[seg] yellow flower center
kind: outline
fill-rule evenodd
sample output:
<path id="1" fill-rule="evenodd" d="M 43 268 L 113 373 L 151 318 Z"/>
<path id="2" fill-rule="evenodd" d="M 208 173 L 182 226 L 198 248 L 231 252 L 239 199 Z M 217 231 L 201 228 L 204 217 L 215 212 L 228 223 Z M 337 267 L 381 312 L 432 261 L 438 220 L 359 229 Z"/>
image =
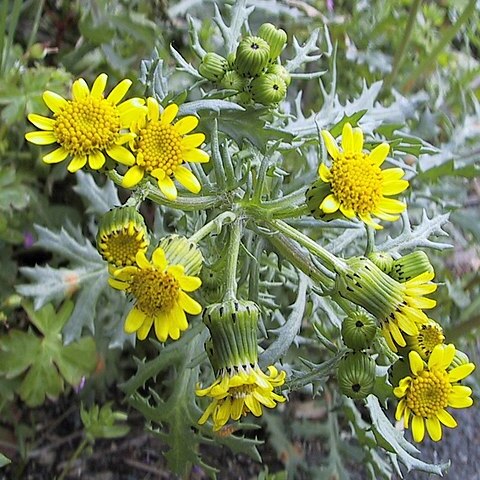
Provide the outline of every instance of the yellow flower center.
<path id="1" fill-rule="evenodd" d="M 142 167 L 148 172 L 159 168 L 165 171 L 166 175 L 171 176 L 176 169 L 183 161 L 182 148 L 181 144 L 182 136 L 169 124 L 163 124 L 159 122 L 150 122 L 145 128 L 140 131 L 137 143 L 137 149 L 138 153 L 137 160 L 138 165 Z"/>
<path id="2" fill-rule="evenodd" d="M 158 271 L 154 269 L 139 269 L 131 278 L 129 290 L 137 300 L 136 307 L 147 315 L 153 317 L 157 315 L 161 312 L 166 312 L 171 310 L 178 298 L 180 289 L 179 285 L 174 276 L 166 272 Z"/>
<path id="3" fill-rule="evenodd" d="M 367 154 L 357 152 L 355 153 L 341 153 L 333 163 L 331 170 L 332 177 L 331 182 L 332 190 L 335 196 L 342 205 L 347 209 L 351 209 L 360 214 L 366 214 L 374 211 L 382 196 L 382 175 L 380 167 L 371 164 L 367 159 Z"/>
<path id="4" fill-rule="evenodd" d="M 443 371 L 429 371 L 423 370 L 417 377 L 412 380 L 406 396 L 407 405 L 415 415 L 427 418 L 436 416 L 439 411 L 448 406 L 448 397 L 452 387 L 449 381 L 447 372 Z"/>
<path id="5" fill-rule="evenodd" d="M 112 147 L 119 135 L 120 127 L 120 116 L 114 105 L 103 98 L 93 98 L 90 96 L 82 99 L 69 101 L 55 116 L 55 122 L 53 129 L 57 142 L 73 155 L 86 155 L 91 153 L 96 150 L 103 150 Z"/>
<path id="6" fill-rule="evenodd" d="M 145 240 L 144 235 L 135 230 L 132 235 L 129 234 L 128 227 L 121 230 L 113 232 L 102 236 L 101 241 L 99 245 L 102 257 L 108 262 L 120 267 L 134 265 L 136 261 L 135 259 L 136 255 L 139 251 L 146 251 L 147 247 L 147 243 Z"/>
<path id="7" fill-rule="evenodd" d="M 418 346 L 424 355 L 427 357 L 431 354 L 435 346 L 443 343 L 445 338 L 442 329 L 436 325 L 422 324 L 424 325 L 419 326 L 419 333 L 417 337 L 417 342 Z"/>

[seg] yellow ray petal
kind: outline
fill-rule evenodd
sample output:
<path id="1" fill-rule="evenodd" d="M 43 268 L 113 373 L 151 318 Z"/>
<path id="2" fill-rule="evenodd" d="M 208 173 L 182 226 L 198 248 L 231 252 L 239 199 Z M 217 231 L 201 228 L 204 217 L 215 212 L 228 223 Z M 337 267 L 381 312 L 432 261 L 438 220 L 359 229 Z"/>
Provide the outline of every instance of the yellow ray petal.
<path id="1" fill-rule="evenodd" d="M 400 193 L 407 189 L 409 185 L 409 182 L 405 180 L 396 180 L 392 181 L 382 182 L 382 191 L 383 195 L 395 195 Z"/>
<path id="2" fill-rule="evenodd" d="M 126 94 L 132 84 L 132 81 L 128 79 L 124 79 L 113 89 L 107 97 L 107 100 L 113 104 L 116 105 L 121 101 Z"/>
<path id="3" fill-rule="evenodd" d="M 196 134 L 185 135 L 187 136 L 183 137 L 181 143 L 183 148 L 186 150 L 198 147 L 199 146 L 205 141 L 205 135 L 202 133 L 194 133 Z"/>
<path id="4" fill-rule="evenodd" d="M 83 78 L 80 78 L 73 82 L 72 89 L 72 95 L 73 99 L 78 101 L 79 100 L 86 98 L 90 93 L 89 88 L 86 82 Z"/>
<path id="5" fill-rule="evenodd" d="M 353 135 L 353 130 L 351 124 L 348 122 L 344 124 L 342 131 L 342 148 L 344 152 L 353 152 L 354 150 Z"/>
<path id="6" fill-rule="evenodd" d="M 437 416 L 440 421 L 441 422 L 446 426 L 450 428 L 455 428 L 457 425 L 457 423 L 453 416 L 447 411 L 445 409 L 441 409 L 441 410 L 437 412 Z"/>
<path id="7" fill-rule="evenodd" d="M 125 321 L 124 327 L 124 331 L 129 334 L 136 332 L 141 326 L 145 318 L 145 313 L 134 307 L 129 313 Z"/>
<path id="8" fill-rule="evenodd" d="M 46 117 L 36 114 L 33 113 L 28 115 L 28 120 L 34 125 L 38 128 L 44 130 L 52 130 L 55 124 L 55 120 L 51 118 Z"/>
<path id="9" fill-rule="evenodd" d="M 390 331 L 394 340 L 398 345 L 402 347 L 406 346 L 406 342 L 398 326 L 395 322 L 391 322 L 389 323 Z"/>
<path id="10" fill-rule="evenodd" d="M 340 153 L 337 143 L 333 136 L 327 131 L 322 129 L 321 134 L 324 142 L 328 152 L 334 161 L 335 160 L 339 157 Z"/>
<path id="11" fill-rule="evenodd" d="M 353 209 L 349 209 L 340 204 L 339 207 L 340 210 L 343 215 L 349 219 L 353 219 L 356 218 L 355 212 Z"/>
<path id="12" fill-rule="evenodd" d="M 382 165 L 386 158 L 390 150 L 390 148 L 389 144 L 384 142 L 376 146 L 370 153 L 368 157 L 368 159 L 373 165 L 377 165 L 378 166 Z"/>
<path id="13" fill-rule="evenodd" d="M 198 180 L 192 172 L 186 168 L 182 166 L 178 166 L 174 173 L 176 179 L 186 188 L 193 193 L 199 193 L 201 189 L 201 185 Z"/>
<path id="14" fill-rule="evenodd" d="M 363 133 L 361 129 L 357 127 L 353 129 L 353 149 L 355 152 L 359 152 L 361 153 L 363 149 L 364 139 Z"/>
<path id="15" fill-rule="evenodd" d="M 152 268 L 152 266 L 146 257 L 145 253 L 142 251 L 138 251 L 135 258 L 137 264 L 140 268 L 141 269 L 148 269 Z"/>
<path id="16" fill-rule="evenodd" d="M 67 150 L 62 147 L 60 147 L 45 155 L 42 160 L 46 163 L 48 164 L 52 164 L 61 162 L 62 161 L 66 159 L 69 154 Z"/>
<path id="17" fill-rule="evenodd" d="M 140 327 L 137 331 L 137 336 L 139 340 L 144 340 L 148 335 L 150 331 L 153 324 L 154 319 L 151 317 L 146 316 L 141 326 Z"/>
<path id="18" fill-rule="evenodd" d="M 57 139 L 53 131 L 35 131 L 33 132 L 29 132 L 25 134 L 26 140 L 36 145 L 50 145 L 57 142 Z"/>
<path id="19" fill-rule="evenodd" d="M 109 278 L 108 281 L 109 285 L 113 288 L 117 289 L 118 290 L 126 290 L 129 286 L 129 284 L 125 282 L 113 278 Z"/>
<path id="20" fill-rule="evenodd" d="M 412 429 L 413 437 L 415 442 L 420 442 L 424 439 L 425 429 L 424 419 L 421 417 L 416 415 L 413 417 L 412 424 Z"/>
<path id="21" fill-rule="evenodd" d="M 167 261 L 165 253 L 163 249 L 164 248 L 159 247 L 154 250 L 154 251 L 152 255 L 152 261 L 154 266 L 159 270 L 163 271 L 166 269 L 167 265 Z"/>
<path id="22" fill-rule="evenodd" d="M 200 149 L 195 148 L 191 148 L 193 149 L 185 150 L 182 155 L 184 160 L 184 161 L 188 162 L 197 163 L 206 163 L 210 160 L 210 155 L 206 152 Z"/>
<path id="23" fill-rule="evenodd" d="M 157 337 L 160 342 L 165 342 L 167 339 L 170 325 L 169 324 L 169 320 L 166 312 L 161 312 L 154 320 L 154 325 L 155 333 Z"/>
<path id="24" fill-rule="evenodd" d="M 402 213 L 406 209 L 406 205 L 402 202 L 397 200 L 383 197 L 380 201 L 378 205 L 378 209 L 386 213 L 397 214 Z"/>
<path id="25" fill-rule="evenodd" d="M 178 113 L 178 106 L 175 104 L 170 104 L 163 111 L 160 119 L 161 123 L 166 124 L 171 124 L 174 119 Z"/>
<path id="26" fill-rule="evenodd" d="M 437 417 L 431 417 L 426 419 L 426 425 L 428 433 L 431 439 L 436 442 L 440 440 L 442 437 L 442 428 L 440 422 Z"/>
<path id="27" fill-rule="evenodd" d="M 197 290 L 200 287 L 202 283 L 200 279 L 200 278 L 192 276 L 185 276 L 178 278 L 178 280 L 179 284 L 183 291 L 190 292 Z"/>
<path id="28" fill-rule="evenodd" d="M 86 165 L 87 161 L 87 157 L 85 155 L 81 156 L 75 156 L 69 164 L 67 168 L 68 172 L 74 173 L 82 168 Z"/>
<path id="29" fill-rule="evenodd" d="M 409 354 L 409 361 L 410 369 L 413 375 L 417 375 L 424 370 L 425 366 L 423 361 L 418 353 L 414 351 L 410 351 Z"/>
<path id="30" fill-rule="evenodd" d="M 382 171 L 382 178 L 384 182 L 399 180 L 405 175 L 405 174 L 404 170 L 398 167 L 394 167 L 396 168 L 391 168 L 383 170 Z"/>
<path id="31" fill-rule="evenodd" d="M 108 77 L 105 73 L 101 73 L 95 80 L 92 87 L 91 92 L 91 96 L 95 98 L 103 98 L 103 94 L 107 83 Z"/>
<path id="32" fill-rule="evenodd" d="M 321 180 L 326 183 L 330 183 L 332 176 L 330 169 L 322 162 L 319 167 L 318 173 Z"/>
<path id="33" fill-rule="evenodd" d="M 42 97 L 48 108 L 54 113 L 58 113 L 67 105 L 67 101 L 61 96 L 53 92 L 49 91 L 45 91 Z"/>
<path id="34" fill-rule="evenodd" d="M 202 310 L 202 308 L 200 304 L 188 295 L 182 291 L 179 292 L 178 302 L 179 300 L 179 305 L 188 313 L 194 315 L 198 315 Z"/>
<path id="35" fill-rule="evenodd" d="M 177 326 L 180 331 L 184 331 L 188 329 L 188 324 L 185 312 L 180 306 L 179 304 L 176 304 L 172 312 L 172 316 L 176 317 L 175 318 L 175 321 Z"/>
<path id="36" fill-rule="evenodd" d="M 457 382 L 465 378 L 472 373 L 476 366 L 472 363 L 467 363 L 454 368 L 448 373 L 449 380 L 452 384 L 453 383 Z"/>
<path id="37" fill-rule="evenodd" d="M 139 183 L 143 178 L 144 174 L 144 170 L 140 167 L 138 165 L 134 165 L 134 166 L 128 169 L 122 181 L 121 186 L 125 188 L 131 188 Z"/>
<path id="38" fill-rule="evenodd" d="M 105 163 L 105 157 L 103 153 L 101 151 L 97 150 L 89 155 L 89 166 L 94 170 L 99 170 Z"/>
<path id="39" fill-rule="evenodd" d="M 127 150 L 125 147 L 118 145 L 114 145 L 106 150 L 106 153 L 113 159 L 122 164 L 129 166 L 133 166 L 135 163 L 135 158 L 131 151 Z"/>
<path id="40" fill-rule="evenodd" d="M 180 135 L 184 135 L 189 133 L 196 128 L 199 122 L 198 118 L 194 116 L 185 116 L 187 117 L 182 118 L 174 124 L 174 128 Z"/>
<path id="41" fill-rule="evenodd" d="M 383 229 L 383 226 L 375 222 L 372 218 L 370 213 L 366 213 L 364 214 L 360 214 L 358 215 L 361 220 L 366 224 L 377 230 Z"/>
<path id="42" fill-rule="evenodd" d="M 166 176 L 162 179 L 159 179 L 158 182 L 159 189 L 160 189 L 167 199 L 172 201 L 176 200 L 177 196 L 177 190 L 174 183 L 170 177 Z"/>
<path id="43" fill-rule="evenodd" d="M 337 199 L 333 194 L 329 194 L 325 198 L 320 205 L 320 209 L 326 213 L 332 213 L 336 212 L 339 208 L 339 203 Z"/>
<path id="44" fill-rule="evenodd" d="M 460 408 L 466 408 L 470 407 L 473 403 L 473 399 L 470 397 L 458 397 L 454 395 L 449 395 L 448 400 L 448 405 L 453 408 L 459 409 Z"/>
<path id="45" fill-rule="evenodd" d="M 151 97 L 147 98 L 148 117 L 150 120 L 155 122 L 159 120 L 160 116 L 160 107 L 158 103 L 155 98 Z"/>

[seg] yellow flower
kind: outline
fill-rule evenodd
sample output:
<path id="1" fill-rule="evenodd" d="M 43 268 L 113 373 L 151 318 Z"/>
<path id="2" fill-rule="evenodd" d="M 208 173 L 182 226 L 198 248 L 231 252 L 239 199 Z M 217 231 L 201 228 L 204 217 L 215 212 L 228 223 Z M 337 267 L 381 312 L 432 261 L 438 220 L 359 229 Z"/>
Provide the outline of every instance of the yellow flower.
<path id="1" fill-rule="evenodd" d="M 417 352 L 425 361 L 430 356 L 435 346 L 443 344 L 445 339 L 442 327 L 436 322 L 430 319 L 429 318 L 428 322 L 418 326 L 418 334 L 414 336 L 407 336 L 405 337 L 408 348 Z"/>
<path id="2" fill-rule="evenodd" d="M 149 240 L 147 230 L 142 215 L 133 207 L 121 207 L 112 209 L 103 216 L 100 223 L 96 239 L 97 243 L 97 249 L 103 259 L 107 261 L 113 267 L 122 267 L 136 264 L 136 255 L 139 251 L 146 252 L 149 245 Z"/>
<path id="3" fill-rule="evenodd" d="M 432 322 L 422 310 L 433 308 L 436 304 L 435 300 L 423 297 L 425 295 L 432 293 L 436 290 L 437 285 L 431 282 L 434 276 L 434 272 L 426 272 L 404 283 L 400 284 L 402 300 L 390 314 L 380 319 L 382 329 L 382 333 L 392 351 L 397 352 L 397 346 L 406 347 L 406 341 L 403 335 L 416 336 L 419 334 L 419 326 Z"/>
<path id="4" fill-rule="evenodd" d="M 168 265 L 163 248 L 159 247 L 152 253 L 152 264 L 147 259 L 144 252 L 140 251 L 136 256 L 136 266 L 128 266 L 115 270 L 108 283 L 114 288 L 125 291 L 133 296 L 136 302 L 126 319 L 124 327 L 127 334 L 137 332 L 137 337 L 141 340 L 145 339 L 153 324 L 158 339 L 163 343 L 169 337 L 175 340 L 179 338 L 181 332 L 187 329 L 188 325 L 185 312 L 194 315 L 199 314 L 202 309 L 201 305 L 184 292 L 193 292 L 201 286 L 201 280 L 197 277 L 184 275 L 184 265 Z"/>
<path id="5" fill-rule="evenodd" d="M 377 229 L 383 228 L 372 220 L 372 215 L 387 221 L 394 221 L 398 219 L 398 214 L 404 211 L 406 207 L 405 203 L 386 197 L 400 193 L 408 187 L 408 181 L 400 179 L 404 176 L 404 171 L 400 168 L 394 168 L 383 170 L 380 167 L 387 157 L 390 148 L 387 143 L 383 143 L 374 148 L 370 153 L 363 153 L 363 131 L 359 128 L 352 129 L 351 123 L 346 123 L 343 128 L 342 137 L 342 149 L 340 150 L 335 139 L 328 131 L 323 130 L 321 133 L 327 149 L 333 160 L 331 169 L 322 163 L 319 168 L 319 175 L 322 181 L 330 185 L 331 193 L 325 197 L 320 206 L 320 210 L 327 214 L 332 214 L 339 210 L 346 217 L 350 219 L 357 217 L 367 224 Z"/>
<path id="6" fill-rule="evenodd" d="M 193 173 L 181 164 L 185 162 L 194 162 L 203 163 L 209 161 L 209 155 L 197 147 L 204 142 L 206 136 L 202 133 L 188 134 L 198 126 L 198 119 L 193 116 L 187 116 L 172 124 L 178 112 L 178 105 L 170 104 L 160 114 L 160 106 L 154 98 L 147 98 L 148 112 L 138 122 L 135 129 L 136 137 L 130 144 L 136 156 L 135 163 L 126 173 L 123 179 L 122 186 L 130 188 L 138 184 L 143 178 L 146 173 L 157 179 L 159 188 L 169 200 L 175 200 L 177 196 L 177 190 L 173 180 L 178 180 L 185 188 L 194 193 L 199 193 L 201 185 Z"/>
<path id="7" fill-rule="evenodd" d="M 395 396 L 401 399 L 396 409 L 395 417 L 398 421 L 403 418 L 404 427 L 409 429 L 410 421 L 414 440 L 419 443 L 424 439 L 425 427 L 432 441 L 439 441 L 442 437 L 442 425 L 451 428 L 457 427 L 457 423 L 453 417 L 445 408 L 464 408 L 469 407 L 474 403 L 471 397 L 472 391 L 469 387 L 457 384 L 458 382 L 468 376 L 476 367 L 472 362 L 447 370 L 451 364 L 456 351 L 454 345 L 449 345 L 437 345 L 430 356 L 427 366 L 416 351 L 409 352 L 409 362 L 412 375 L 402 379 L 394 390 Z"/>
<path id="8" fill-rule="evenodd" d="M 67 158 L 72 159 L 68 166 L 68 170 L 73 173 L 85 166 L 87 162 L 92 169 L 99 170 L 106 162 L 104 153 L 118 162 L 127 165 L 133 165 L 135 160 L 133 154 L 123 146 L 132 139 L 132 134 L 127 130 L 131 123 L 135 121 L 144 109 L 144 100 L 135 98 L 119 103 L 126 94 L 132 83 L 128 78 L 120 82 L 105 99 L 104 92 L 108 78 L 106 74 L 100 74 L 94 82 L 91 91 L 84 79 L 77 79 L 72 86 L 72 100 L 67 100 L 52 91 L 45 91 L 43 95 L 44 102 L 53 113 L 53 119 L 36 114 L 29 114 L 27 119 L 42 131 L 28 132 L 25 137 L 28 141 L 37 145 L 49 145 L 57 143 L 58 147 L 44 156 L 43 161 L 48 164 L 59 163 Z"/>
<path id="9" fill-rule="evenodd" d="M 213 399 L 197 423 L 202 425 L 212 416 L 215 431 L 220 429 L 231 419 L 236 420 L 250 412 L 257 417 L 263 414 L 262 405 L 268 408 L 274 408 L 277 402 L 285 402 L 285 397 L 275 393 L 274 388 L 284 384 L 286 375 L 284 371 L 279 372 L 273 365 L 268 367 L 269 375 L 265 374 L 256 363 L 254 366 L 249 365 L 222 369 L 220 375 L 211 386 L 205 389 L 196 388 L 196 396 L 207 396 Z"/>

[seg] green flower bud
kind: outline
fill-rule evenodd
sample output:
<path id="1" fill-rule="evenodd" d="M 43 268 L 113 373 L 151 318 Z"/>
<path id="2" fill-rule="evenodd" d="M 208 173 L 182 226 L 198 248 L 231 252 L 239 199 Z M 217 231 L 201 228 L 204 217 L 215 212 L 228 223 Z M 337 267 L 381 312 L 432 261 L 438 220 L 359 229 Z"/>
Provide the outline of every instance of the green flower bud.
<path id="1" fill-rule="evenodd" d="M 235 96 L 235 101 L 239 104 L 243 106 L 247 106 L 252 104 L 252 97 L 250 93 L 246 91 L 244 91 Z"/>
<path id="2" fill-rule="evenodd" d="M 345 345 L 354 350 L 362 350 L 370 347 L 371 346 L 377 331 L 376 321 L 368 314 L 361 312 L 354 312 L 343 320 L 341 330 L 342 338 Z"/>
<path id="3" fill-rule="evenodd" d="M 230 89 L 238 91 L 242 91 L 247 83 L 246 79 L 237 73 L 236 71 L 231 70 L 227 71 L 220 82 L 220 86 L 226 89 Z"/>
<path id="4" fill-rule="evenodd" d="M 236 52 L 232 52 L 227 55 L 227 59 L 228 69 L 230 70 L 234 70 L 235 68 L 236 56 Z"/>
<path id="5" fill-rule="evenodd" d="M 220 81 L 223 77 L 227 69 L 227 60 L 221 56 L 213 52 L 209 52 L 204 56 L 200 65 L 198 69 L 199 73 L 205 78 L 212 81 Z"/>
<path id="6" fill-rule="evenodd" d="M 185 269 L 185 274 L 191 276 L 196 276 L 200 273 L 204 260 L 201 252 L 196 243 L 183 236 L 174 234 L 165 237 L 160 240 L 158 246 L 164 250 L 167 260 L 170 265 L 183 265 Z"/>
<path id="7" fill-rule="evenodd" d="M 251 85 L 251 94 L 255 102 L 268 106 L 278 103 L 285 98 L 287 88 L 285 82 L 280 76 L 273 74 L 266 74 L 253 79 Z"/>
<path id="8" fill-rule="evenodd" d="M 287 34 L 284 30 L 276 28 L 273 24 L 269 23 L 265 23 L 260 26 L 258 32 L 258 36 L 262 38 L 269 44 L 270 48 L 270 59 L 275 60 L 281 53 L 285 47 L 287 40 Z"/>
<path id="9" fill-rule="evenodd" d="M 136 261 L 136 256 L 138 252 L 146 252 L 150 242 L 146 226 L 142 215 L 133 207 L 121 207 L 114 208 L 105 214 L 101 219 L 96 239 L 97 249 L 104 260 L 116 267 L 121 267 L 135 265 Z"/>
<path id="10" fill-rule="evenodd" d="M 362 399 L 372 393 L 376 376 L 375 375 L 375 363 L 373 359 L 363 352 L 349 352 L 339 361 L 337 372 L 337 377 L 341 393 L 353 399 Z"/>
<path id="11" fill-rule="evenodd" d="M 372 252 L 366 256 L 379 268 L 385 273 L 389 274 L 392 269 L 394 261 L 393 257 L 389 253 L 385 252 L 380 252 Z"/>
<path id="12" fill-rule="evenodd" d="M 395 387 L 399 385 L 400 381 L 404 378 L 411 375 L 411 372 L 409 367 L 409 363 L 407 359 L 400 357 L 396 362 L 391 365 L 388 371 L 388 375 L 391 385 Z"/>
<path id="13" fill-rule="evenodd" d="M 291 81 L 291 77 L 290 73 L 286 70 L 286 68 L 279 64 L 273 63 L 275 64 L 270 65 L 267 70 L 267 73 L 272 73 L 277 75 L 281 77 L 284 81 L 287 87 L 290 85 Z"/>
<path id="14" fill-rule="evenodd" d="M 214 363 L 219 369 L 230 368 L 242 365 L 253 365 L 258 361 L 257 340 L 257 328 L 259 313 L 258 306 L 254 302 L 239 300 L 233 300 L 211 305 L 204 310 L 203 321 L 211 333 L 213 352 L 216 356 Z"/>
<path id="15" fill-rule="evenodd" d="M 433 272 L 434 270 L 425 252 L 418 250 L 402 257 L 399 259 L 394 261 L 391 271 L 389 273 L 390 276 L 401 283 L 403 283 L 425 272 Z"/>
<path id="16" fill-rule="evenodd" d="M 260 73 L 266 66 L 269 60 L 270 48 L 267 42 L 263 38 L 252 36 L 247 36 L 239 44 L 236 53 L 235 67 L 240 74 L 250 77 L 253 77 Z"/>
<path id="17" fill-rule="evenodd" d="M 463 352 L 457 349 L 456 350 L 453 360 L 452 361 L 452 362 L 448 368 L 449 370 L 454 368 L 465 364 L 470 363 L 469 357 Z"/>

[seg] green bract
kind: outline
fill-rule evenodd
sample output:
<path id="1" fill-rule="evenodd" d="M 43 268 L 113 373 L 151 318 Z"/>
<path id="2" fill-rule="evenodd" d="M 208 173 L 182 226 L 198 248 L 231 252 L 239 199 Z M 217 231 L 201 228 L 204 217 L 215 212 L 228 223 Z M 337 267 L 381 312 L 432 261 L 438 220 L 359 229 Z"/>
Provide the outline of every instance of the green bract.
<path id="1" fill-rule="evenodd" d="M 268 62 L 270 53 L 270 48 L 267 42 L 262 38 L 254 36 L 247 36 L 241 40 L 236 51 L 235 67 L 240 74 L 250 77 L 253 77 L 259 74 L 266 66 Z"/>
<path id="2" fill-rule="evenodd" d="M 376 322 L 370 315 L 360 312 L 353 312 L 343 320 L 341 331 L 343 340 L 346 346 L 354 350 L 362 350 L 370 347 L 372 344 L 376 334 L 377 329 Z"/>
<path id="3" fill-rule="evenodd" d="M 375 362 L 369 355 L 363 352 L 353 352 L 346 354 L 338 364 L 337 375 L 340 391 L 345 395 L 351 398 L 358 399 L 362 399 L 372 393 L 375 380 Z"/>

